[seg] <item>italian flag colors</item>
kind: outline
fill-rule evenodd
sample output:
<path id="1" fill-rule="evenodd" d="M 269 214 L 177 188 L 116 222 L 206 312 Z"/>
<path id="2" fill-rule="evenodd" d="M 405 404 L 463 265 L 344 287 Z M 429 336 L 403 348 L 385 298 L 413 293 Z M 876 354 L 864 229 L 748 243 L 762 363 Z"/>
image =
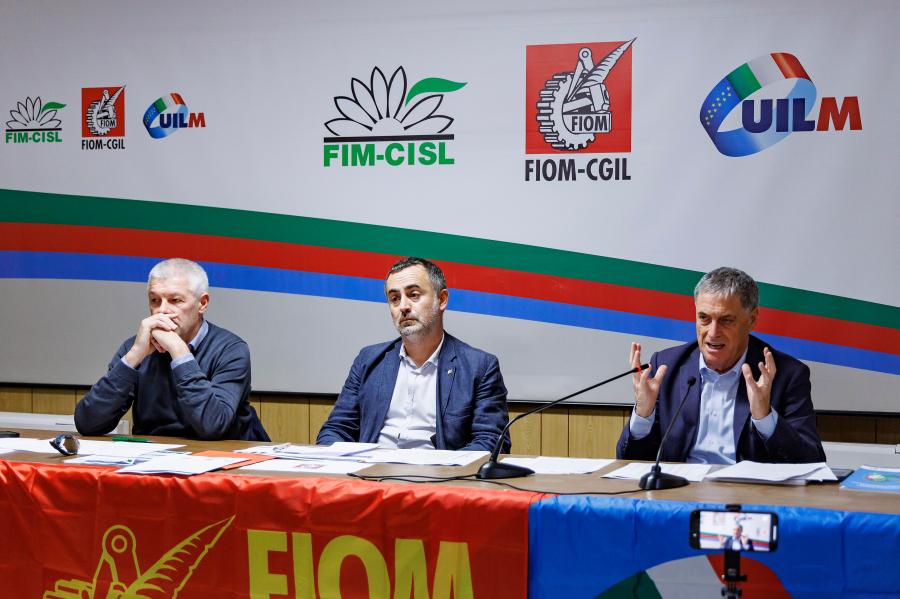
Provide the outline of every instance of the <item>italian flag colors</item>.
<path id="1" fill-rule="evenodd" d="M 173 92 L 173 93 L 164 95 L 156 100 L 153 105 L 159 113 L 165 112 L 168 108 L 172 108 L 178 105 L 187 105 L 179 93 Z"/>
<path id="2" fill-rule="evenodd" d="M 741 101 L 758 90 L 780 80 L 796 78 L 810 79 L 799 60 L 792 54 L 779 52 L 761 56 L 738 67 L 726 76 Z"/>

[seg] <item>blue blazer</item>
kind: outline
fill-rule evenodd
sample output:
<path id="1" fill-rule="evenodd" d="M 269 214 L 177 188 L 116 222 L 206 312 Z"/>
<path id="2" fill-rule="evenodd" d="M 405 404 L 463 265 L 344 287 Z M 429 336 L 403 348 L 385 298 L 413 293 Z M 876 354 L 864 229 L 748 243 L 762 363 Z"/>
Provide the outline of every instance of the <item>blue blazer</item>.
<path id="1" fill-rule="evenodd" d="M 509 419 L 506 400 L 507 393 L 496 357 L 466 344 L 445 332 L 444 343 L 438 358 L 438 368 L 435 447 L 439 449 L 462 450 L 492 450 Z M 377 442 L 390 404 L 399 370 L 401 339 L 363 348 L 355 360 L 335 405 L 317 437 L 317 444 L 329 444 L 336 441 Z M 511 446 L 507 435 L 503 443 L 503 450 L 508 452 Z"/>
<path id="2" fill-rule="evenodd" d="M 737 461 L 748 460 L 773 463 L 796 463 L 825 462 L 825 456 L 816 427 L 816 419 L 811 398 L 810 368 L 796 359 L 769 346 L 777 368 L 770 399 L 772 408 L 779 414 L 774 434 L 766 441 L 752 425 L 745 381 L 740 373 L 734 413 L 735 448 Z M 691 449 L 697 440 L 701 389 L 699 370 L 699 344 L 694 342 L 661 351 L 653 355 L 650 362 L 651 376 L 655 375 L 659 365 L 668 364 L 668 371 L 661 385 L 657 401 L 655 421 L 650 433 L 640 440 L 631 438 L 629 424 L 627 420 L 617 447 L 618 459 L 655 460 L 663 431 L 667 428 L 687 388 L 687 379 L 696 376 L 697 382 L 691 389 L 678 420 L 673 426 L 662 452 L 662 461 L 685 462 Z M 750 335 L 746 361 L 751 368 L 755 379 L 759 377 L 758 363 L 763 361 L 763 348 L 767 346 L 759 339 Z"/>

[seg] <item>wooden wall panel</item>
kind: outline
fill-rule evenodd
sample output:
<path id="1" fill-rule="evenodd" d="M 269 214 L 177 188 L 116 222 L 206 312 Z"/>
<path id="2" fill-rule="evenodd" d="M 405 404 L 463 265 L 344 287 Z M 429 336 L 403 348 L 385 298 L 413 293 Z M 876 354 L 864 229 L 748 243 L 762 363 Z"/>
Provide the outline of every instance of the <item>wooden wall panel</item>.
<path id="1" fill-rule="evenodd" d="M 80 397 L 77 389 L 69 388 L 47 388 L 35 387 L 32 392 L 32 411 L 35 413 L 65 415 L 70 415 L 74 413 L 75 404 Z"/>
<path id="2" fill-rule="evenodd" d="M 878 419 L 876 425 L 876 443 L 889 444 L 900 444 L 900 417 L 889 418 L 884 417 Z"/>
<path id="3" fill-rule="evenodd" d="M 309 435 L 310 443 L 314 443 L 319 431 L 330 413 L 334 403 L 335 399 L 331 398 L 314 397 L 309 399 Z"/>
<path id="4" fill-rule="evenodd" d="M 629 414 L 629 408 L 600 406 L 594 407 L 555 408 L 519 422 L 511 430 L 514 453 L 535 455 L 614 458 L 616 442 Z M 319 430 L 331 411 L 335 398 L 327 396 L 282 395 L 254 395 L 250 398 L 273 442 L 314 443 Z M 876 416 L 820 414 L 816 420 L 823 441 L 894 444 L 900 444 L 900 416 Z M 83 387 L 59 388 L 44 387 L 0 386 L 0 411 L 33 413 L 71 414 L 77 402 L 88 389 Z M 531 409 L 535 404 L 512 403 L 509 408 L 511 418 Z M 123 418 L 132 424 L 132 414 L 130 409 Z"/>
<path id="5" fill-rule="evenodd" d="M 541 448 L 540 455 L 569 457 L 569 409 L 564 408 L 552 408 L 540 414 L 540 420 L 542 429 L 541 436 Z"/>
<path id="6" fill-rule="evenodd" d="M 25 387 L 0 387 L 0 411 L 15 412 L 32 413 L 32 389 Z"/>
<path id="7" fill-rule="evenodd" d="M 260 395 L 254 397 L 259 415 L 263 425 L 273 442 L 303 444 L 309 444 L 309 402 L 302 398 L 286 398 L 282 396 Z"/>
<path id="8" fill-rule="evenodd" d="M 539 455 L 541 452 L 541 440 L 542 436 L 540 414 L 528 417 L 518 422 L 510 428 L 510 435 L 512 443 L 511 453 L 529 455 Z M 535 407 L 535 405 L 525 404 L 511 404 L 509 407 L 509 412 L 510 420 L 522 414 Z"/>
<path id="9" fill-rule="evenodd" d="M 599 458 L 614 458 L 616 445 L 623 426 L 623 408 L 570 408 L 569 413 L 569 456 L 574 457 Z"/>
<path id="10" fill-rule="evenodd" d="M 868 416 L 840 415 L 825 415 L 819 414 L 817 418 L 817 427 L 822 441 L 861 443 L 876 443 L 876 417 Z"/>

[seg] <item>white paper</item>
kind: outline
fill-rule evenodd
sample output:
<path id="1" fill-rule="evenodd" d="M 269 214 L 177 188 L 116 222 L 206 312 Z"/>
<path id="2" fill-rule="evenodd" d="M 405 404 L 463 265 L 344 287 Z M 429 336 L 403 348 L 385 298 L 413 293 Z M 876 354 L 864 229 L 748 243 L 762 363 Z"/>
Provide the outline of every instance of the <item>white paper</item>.
<path id="1" fill-rule="evenodd" d="M 462 466 L 471 464 L 480 459 L 489 455 L 488 451 L 465 451 L 418 449 L 377 449 L 360 458 L 365 462 L 372 463 L 391 463 L 415 465 L 452 466 Z"/>
<path id="2" fill-rule="evenodd" d="M 189 475 L 207 472 L 235 463 L 243 461 L 245 458 L 219 457 L 209 457 L 177 454 L 152 459 L 119 469 L 117 472 L 124 473 L 151 474 L 160 474 L 164 473 Z"/>
<path id="3" fill-rule="evenodd" d="M 132 457 L 92 455 L 88 455 L 65 460 L 63 463 L 77 465 L 89 465 L 112 466 L 130 466 L 136 462 L 136 458 Z"/>
<path id="4" fill-rule="evenodd" d="M 4 449 L 12 451 L 26 451 L 36 453 L 58 454 L 59 452 L 49 444 L 50 439 L 16 438 L 0 438 L 0 449 Z"/>
<path id="5" fill-rule="evenodd" d="M 712 466 L 705 464 L 678 464 L 660 463 L 662 472 L 683 477 L 692 482 L 698 482 L 702 481 Z M 630 463 L 623 467 L 602 475 L 605 478 L 610 478 L 634 480 L 639 480 L 643 475 L 648 473 L 653 465 L 649 463 Z"/>
<path id="6" fill-rule="evenodd" d="M 799 482 L 810 480 L 816 481 L 837 480 L 826 463 L 785 464 L 761 463 L 745 460 L 712 473 L 706 477 L 710 480 L 716 480 L 727 479 L 733 481 L 762 482 L 785 482 L 793 480 Z"/>
<path id="7" fill-rule="evenodd" d="M 115 456 L 93 455 L 85 455 L 63 461 L 67 464 L 86 465 L 127 466 L 147 461 L 151 459 L 173 455 L 187 455 L 191 452 L 174 452 L 170 450 L 162 450 L 143 454 L 139 456 Z"/>
<path id="8" fill-rule="evenodd" d="M 129 457 L 135 457 L 164 450 L 168 450 L 185 446 L 182 444 L 169 444 L 146 442 L 102 441 L 79 439 L 79 447 L 78 454 L 83 455 Z"/>
<path id="9" fill-rule="evenodd" d="M 539 456 L 526 458 L 518 457 L 505 457 L 501 459 L 502 462 L 525 467 L 532 469 L 537 474 L 585 474 L 595 472 L 616 461 L 612 459 L 594 459 Z"/>
<path id="10" fill-rule="evenodd" d="M 349 474 L 370 467 L 370 464 L 341 460 L 304 460 L 282 459 L 274 459 L 248 465 L 238 468 L 238 470 L 249 470 L 261 472 L 288 472 L 334 474 Z"/>

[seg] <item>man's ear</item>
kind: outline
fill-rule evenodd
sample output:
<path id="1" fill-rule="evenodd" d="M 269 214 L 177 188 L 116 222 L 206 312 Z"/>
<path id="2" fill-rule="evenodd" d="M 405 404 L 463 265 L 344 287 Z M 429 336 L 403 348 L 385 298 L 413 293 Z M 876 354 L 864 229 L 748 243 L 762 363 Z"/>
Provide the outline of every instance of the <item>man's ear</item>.
<path id="1" fill-rule="evenodd" d="M 198 298 L 199 308 L 198 310 L 199 314 L 204 314 L 208 306 L 209 300 L 209 293 L 204 293 Z"/>
<path id="2" fill-rule="evenodd" d="M 756 306 L 751 312 L 750 318 L 750 322 L 751 330 L 755 328 L 757 321 L 759 309 Z"/>
<path id="3" fill-rule="evenodd" d="M 445 288 L 440 292 L 438 297 L 439 299 L 439 310 L 444 311 L 448 305 L 449 295 L 449 291 Z"/>

